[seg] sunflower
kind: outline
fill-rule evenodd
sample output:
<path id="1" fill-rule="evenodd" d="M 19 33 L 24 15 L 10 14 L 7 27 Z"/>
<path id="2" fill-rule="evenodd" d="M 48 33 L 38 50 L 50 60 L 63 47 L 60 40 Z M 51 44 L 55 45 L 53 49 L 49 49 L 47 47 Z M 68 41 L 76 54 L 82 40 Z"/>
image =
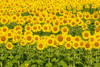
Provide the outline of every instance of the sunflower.
<path id="1" fill-rule="evenodd" d="M 43 50 L 45 47 L 45 43 L 41 41 L 37 43 L 37 49 L 39 50 Z"/>
<path id="2" fill-rule="evenodd" d="M 4 15 L 1 19 L 1 23 L 5 25 L 6 23 L 7 25 L 8 20 L 6 16 L 5 18 Z"/>
<path id="3" fill-rule="evenodd" d="M 75 14 L 71 14 L 70 17 L 71 19 L 72 17 L 72 19 L 76 17 Z"/>
<path id="4" fill-rule="evenodd" d="M 48 37 L 47 41 L 47 45 L 50 46 L 52 46 L 54 43 L 54 39 L 50 37 Z"/>
<path id="5" fill-rule="evenodd" d="M 8 37 L 4 35 L 1 35 L 0 38 L 1 43 L 6 43 L 8 41 Z"/>
<path id="6" fill-rule="evenodd" d="M 61 23 L 57 20 L 53 22 L 54 27 L 55 26 L 59 26 L 60 24 Z"/>
<path id="7" fill-rule="evenodd" d="M 99 21 L 95 21 L 95 26 L 98 27 L 100 26 L 100 22 Z"/>
<path id="8" fill-rule="evenodd" d="M 89 31 L 85 31 L 83 32 L 82 33 L 82 37 L 85 39 L 89 39 L 91 35 Z"/>
<path id="9" fill-rule="evenodd" d="M 74 37 L 74 41 L 80 42 L 79 41 L 81 40 L 80 36 L 76 36 Z"/>
<path id="10" fill-rule="evenodd" d="M 91 46 L 90 42 L 86 41 L 85 46 L 84 44 L 85 50 L 90 50 L 92 48 L 92 44 Z"/>
<path id="11" fill-rule="evenodd" d="M 42 29 L 42 28 L 41 24 L 37 24 L 38 28 L 38 31 L 41 31 Z"/>
<path id="12" fill-rule="evenodd" d="M 99 33 L 95 33 L 95 35 L 94 33 L 95 39 L 99 39 L 100 38 L 100 34 Z"/>
<path id="13" fill-rule="evenodd" d="M 44 17 L 40 16 L 38 19 L 39 23 L 43 23 L 44 21 Z"/>
<path id="14" fill-rule="evenodd" d="M 33 16 L 32 19 L 33 23 L 36 23 L 38 21 L 38 17 L 37 16 Z"/>
<path id="15" fill-rule="evenodd" d="M 82 30 L 86 30 L 88 28 L 86 23 L 85 22 L 82 26 Z"/>
<path id="16" fill-rule="evenodd" d="M 3 33 L 6 33 L 8 31 L 8 27 L 7 26 L 3 26 L 1 30 L 2 30 Z"/>
<path id="17" fill-rule="evenodd" d="M 65 43 L 66 50 L 67 49 L 71 49 L 72 43 L 70 42 L 69 42 Z"/>
<path id="18" fill-rule="evenodd" d="M 29 16 L 27 19 L 28 24 L 32 24 L 33 22 L 32 21 L 32 17 Z M 25 20 L 24 19 L 24 21 L 25 21 Z"/>
<path id="19" fill-rule="evenodd" d="M 13 44 L 10 42 L 9 41 L 6 45 L 6 48 L 10 50 L 13 48 Z"/>
<path id="20" fill-rule="evenodd" d="M 20 25 L 16 25 L 14 28 L 15 31 L 22 30 L 22 27 Z"/>
<path id="21" fill-rule="evenodd" d="M 28 34 L 28 35 L 25 36 L 26 41 L 29 43 L 32 41 L 33 35 Z"/>
<path id="22" fill-rule="evenodd" d="M 32 31 L 25 31 L 24 34 L 25 36 L 29 34 L 32 35 L 33 34 Z"/>
<path id="23" fill-rule="evenodd" d="M 18 18 L 17 15 L 12 15 L 11 18 L 12 21 L 15 22 L 16 22 Z"/>
<path id="24" fill-rule="evenodd" d="M 21 36 L 16 34 L 15 36 L 16 36 L 17 41 L 20 41 L 21 40 Z"/>
<path id="25" fill-rule="evenodd" d="M 71 42 L 73 39 L 74 38 L 70 35 L 66 35 L 65 38 L 65 42 Z"/>
<path id="26" fill-rule="evenodd" d="M 52 21 L 48 18 L 46 18 L 45 23 L 46 24 L 50 24 L 51 22 Z"/>
<path id="27" fill-rule="evenodd" d="M 83 18 L 83 14 L 81 12 L 77 12 L 77 18 L 78 16 L 81 20 Z"/>
<path id="28" fill-rule="evenodd" d="M 37 25 L 33 25 L 32 27 L 32 31 L 35 32 L 39 31 L 38 30 L 38 26 Z"/>
<path id="29" fill-rule="evenodd" d="M 48 25 L 44 24 L 42 28 L 43 32 L 48 32 L 49 28 Z"/>
<path id="30" fill-rule="evenodd" d="M 93 13 L 93 19 L 97 20 L 99 17 L 99 15 L 97 11 Z"/>
<path id="31" fill-rule="evenodd" d="M 38 42 L 40 40 L 40 36 L 38 35 L 34 35 L 33 38 L 35 41 L 36 42 Z"/>
<path id="32" fill-rule="evenodd" d="M 27 63 L 26 62 L 25 67 L 28 67 L 30 65 Z"/>
<path id="33" fill-rule="evenodd" d="M 74 8 L 73 13 L 76 13 L 76 10 Z"/>
<path id="34" fill-rule="evenodd" d="M 94 48 L 96 49 L 100 49 L 100 42 L 99 41 L 95 41 L 93 45 Z"/>
<path id="35" fill-rule="evenodd" d="M 85 44 L 85 41 L 84 40 L 80 40 L 79 43 L 81 48 L 83 48 Z"/>
<path id="36" fill-rule="evenodd" d="M 31 14 L 33 13 L 33 8 L 31 6 L 28 10 L 28 13 Z"/>
<path id="37" fill-rule="evenodd" d="M 50 37 L 54 39 L 55 39 L 55 35 L 53 34 L 51 34 Z"/>
<path id="38" fill-rule="evenodd" d="M 62 27 L 61 30 L 62 34 L 68 34 L 69 30 L 69 28 L 67 27 Z"/>
<path id="39" fill-rule="evenodd" d="M 78 23 L 78 26 L 82 26 L 84 22 L 82 21 L 84 20 L 80 20 Z"/>
<path id="40" fill-rule="evenodd" d="M 15 35 L 13 35 L 12 43 L 17 43 L 18 41 L 17 36 Z"/>
<path id="41" fill-rule="evenodd" d="M 98 28 L 95 28 L 95 33 L 100 33 L 100 27 L 96 27 Z"/>
<path id="42" fill-rule="evenodd" d="M 68 19 L 63 19 L 62 22 L 63 25 L 67 25 L 68 23 Z"/>
<path id="43" fill-rule="evenodd" d="M 75 18 L 75 19 L 77 25 L 80 21 L 80 18 Z"/>
<path id="44" fill-rule="evenodd" d="M 25 46 L 26 44 L 26 40 L 22 40 L 20 43 L 20 45 Z"/>
<path id="45" fill-rule="evenodd" d="M 87 20 L 86 23 L 89 24 L 92 22 L 89 20 Z"/>
<path id="46" fill-rule="evenodd" d="M 52 26 L 52 32 L 54 33 L 58 33 L 59 31 L 59 26 Z"/>
<path id="47" fill-rule="evenodd" d="M 92 45 L 95 41 L 96 40 L 98 40 L 94 37 L 96 36 L 90 36 L 89 41 Z"/>
<path id="48" fill-rule="evenodd" d="M 21 18 L 20 20 L 19 18 L 19 24 L 24 25 L 25 24 L 25 20 Z M 28 23 L 30 23 L 29 21 Z"/>
<path id="49" fill-rule="evenodd" d="M 34 39 L 34 37 L 30 43 L 30 45 L 36 44 L 35 43 L 36 41 Z"/>
<path id="50" fill-rule="evenodd" d="M 74 49 L 78 49 L 80 46 L 79 42 L 73 42 L 73 47 Z"/>
<path id="51" fill-rule="evenodd" d="M 7 33 L 7 37 L 10 38 L 14 37 L 13 36 L 13 34 L 10 29 Z"/>
<path id="52" fill-rule="evenodd" d="M 57 20 L 58 16 L 57 18 L 57 15 L 53 15 L 52 17 L 53 21 Z"/>
<path id="53" fill-rule="evenodd" d="M 17 31 L 16 32 L 17 35 L 22 35 L 22 30 L 19 30 Z"/>
<path id="54" fill-rule="evenodd" d="M 74 27 L 76 26 L 76 21 L 74 20 L 72 20 L 70 24 L 73 28 Z"/>
<path id="55" fill-rule="evenodd" d="M 25 27 L 25 31 L 31 31 L 31 26 L 30 25 L 26 25 Z"/>
<path id="56" fill-rule="evenodd" d="M 57 43 L 60 45 L 63 45 L 65 41 L 64 35 L 60 34 L 56 36 Z"/>
<path id="57" fill-rule="evenodd" d="M 87 20 L 91 18 L 90 13 L 89 12 L 85 12 L 84 16 L 84 20 L 85 19 Z"/>
<path id="58" fill-rule="evenodd" d="M 88 8 L 89 10 L 90 7 L 88 3 L 87 5 L 86 3 L 85 8 Z"/>
<path id="59" fill-rule="evenodd" d="M 98 8 L 97 7 L 94 3 L 91 8 L 94 9 Z"/>
<path id="60" fill-rule="evenodd" d="M 58 42 L 57 44 L 57 40 L 54 39 L 54 44 L 52 44 L 52 46 L 57 48 Z"/>

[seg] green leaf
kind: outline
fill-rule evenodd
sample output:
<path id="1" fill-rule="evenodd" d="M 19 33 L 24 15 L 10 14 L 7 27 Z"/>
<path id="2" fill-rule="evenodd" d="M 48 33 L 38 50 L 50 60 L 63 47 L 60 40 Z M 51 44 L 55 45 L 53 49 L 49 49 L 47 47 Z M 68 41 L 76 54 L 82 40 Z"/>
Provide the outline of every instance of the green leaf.
<path id="1" fill-rule="evenodd" d="M 57 61 L 56 58 L 52 58 L 51 62 L 53 62 Z"/>
<path id="2" fill-rule="evenodd" d="M 20 59 L 20 55 L 16 55 L 15 58 L 16 59 Z"/>
<path id="3" fill-rule="evenodd" d="M 100 67 L 100 63 L 94 63 L 94 65 L 93 63 L 94 67 Z"/>
<path id="4" fill-rule="evenodd" d="M 14 59 L 13 61 L 12 59 L 12 63 L 18 63 L 18 61 Z"/>
<path id="5" fill-rule="evenodd" d="M 48 63 L 47 62 L 46 67 L 52 67 L 52 63 Z"/>
<path id="6" fill-rule="evenodd" d="M 38 67 L 36 66 L 38 65 L 34 64 L 30 67 Z"/>
<path id="7" fill-rule="evenodd" d="M 7 24 L 7 26 L 9 29 L 13 29 L 15 25 L 16 26 L 17 25 L 16 22 L 11 22 L 13 23 Z"/>
<path id="8" fill-rule="evenodd" d="M 67 67 L 67 64 L 63 61 L 62 60 L 57 64 L 60 66 Z"/>

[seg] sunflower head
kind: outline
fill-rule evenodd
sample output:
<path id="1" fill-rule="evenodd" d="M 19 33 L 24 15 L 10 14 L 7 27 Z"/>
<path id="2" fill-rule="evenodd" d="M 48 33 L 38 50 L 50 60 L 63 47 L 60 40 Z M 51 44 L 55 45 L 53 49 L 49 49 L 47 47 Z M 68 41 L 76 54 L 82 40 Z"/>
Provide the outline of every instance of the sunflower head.
<path id="1" fill-rule="evenodd" d="M 9 41 L 6 45 L 6 48 L 10 50 L 13 48 L 13 44 L 10 42 Z"/>

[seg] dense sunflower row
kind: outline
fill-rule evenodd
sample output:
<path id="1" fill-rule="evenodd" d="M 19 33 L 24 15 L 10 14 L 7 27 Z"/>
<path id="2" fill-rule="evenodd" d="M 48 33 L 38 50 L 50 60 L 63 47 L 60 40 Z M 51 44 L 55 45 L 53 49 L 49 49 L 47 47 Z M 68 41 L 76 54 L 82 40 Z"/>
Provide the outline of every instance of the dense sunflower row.
<path id="1" fill-rule="evenodd" d="M 83 51 L 82 55 L 83 54 L 85 53 L 83 52 L 89 50 L 91 53 L 92 49 L 94 52 L 97 51 L 96 55 L 94 56 L 95 58 L 97 54 L 98 55 L 100 47 L 100 1 L 98 0 L 56 0 L 14 0 L 0 0 L 0 46 L 1 50 L 0 54 L 1 58 L 4 54 L 5 51 L 8 55 L 10 53 L 6 50 L 11 51 L 10 54 L 12 57 L 11 53 L 13 53 L 12 51 L 19 53 L 20 51 L 17 52 L 17 50 L 22 50 L 22 54 L 23 53 L 25 48 L 27 49 L 26 53 L 29 54 L 29 50 L 33 50 L 32 49 L 28 47 L 31 47 L 40 52 L 41 51 L 47 50 L 47 52 L 48 52 L 53 49 L 52 53 L 53 52 L 59 49 L 59 50 L 62 54 L 62 50 L 61 52 L 60 49 L 64 49 L 66 53 L 66 50 L 71 52 L 71 50 L 79 51 Z M 18 60 L 18 66 L 20 66 L 20 63 L 25 62 L 21 60 L 23 62 L 20 62 Z M 52 65 L 49 60 L 49 65 L 45 65 L 47 66 L 51 66 L 52 67 Z M 62 65 L 66 63 L 62 61 L 61 61 Z M 26 67 L 30 66 L 28 65 L 30 64 L 25 64 Z M 5 62 L 3 58 L 3 61 L 4 65 L 7 61 Z M 2 62 L 0 58 L 1 63 L 1 67 L 2 67 Z M 100 61 L 93 61 L 99 63 Z M 92 67 L 92 62 L 90 61 L 91 62 L 90 64 Z M 69 62 L 67 65 L 68 65 L 71 63 Z M 17 65 L 15 63 L 15 65 L 11 65 L 13 66 Z M 13 55 L 16 57 L 16 54 Z M 70 55 L 74 54 L 76 53 L 73 53 Z M 47 63 L 43 63 L 44 65 Z M 74 62 L 73 64 L 73 65 L 75 66 Z M 84 57 L 87 58 L 87 57 L 88 56 Z M 84 58 L 80 59 L 83 60 L 83 59 Z M 50 54 L 49 57 L 51 54 L 50 52 Z M 50 59 L 51 57 L 48 58 Z"/>

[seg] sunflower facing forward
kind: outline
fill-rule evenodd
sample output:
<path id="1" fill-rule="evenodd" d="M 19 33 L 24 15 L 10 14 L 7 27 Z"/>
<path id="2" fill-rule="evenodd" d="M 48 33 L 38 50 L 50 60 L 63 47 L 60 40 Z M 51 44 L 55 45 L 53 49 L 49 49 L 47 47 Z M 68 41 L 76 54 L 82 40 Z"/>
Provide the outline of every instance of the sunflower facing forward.
<path id="1" fill-rule="evenodd" d="M 10 50 L 13 48 L 13 44 L 10 42 L 9 41 L 6 45 L 6 48 Z"/>

